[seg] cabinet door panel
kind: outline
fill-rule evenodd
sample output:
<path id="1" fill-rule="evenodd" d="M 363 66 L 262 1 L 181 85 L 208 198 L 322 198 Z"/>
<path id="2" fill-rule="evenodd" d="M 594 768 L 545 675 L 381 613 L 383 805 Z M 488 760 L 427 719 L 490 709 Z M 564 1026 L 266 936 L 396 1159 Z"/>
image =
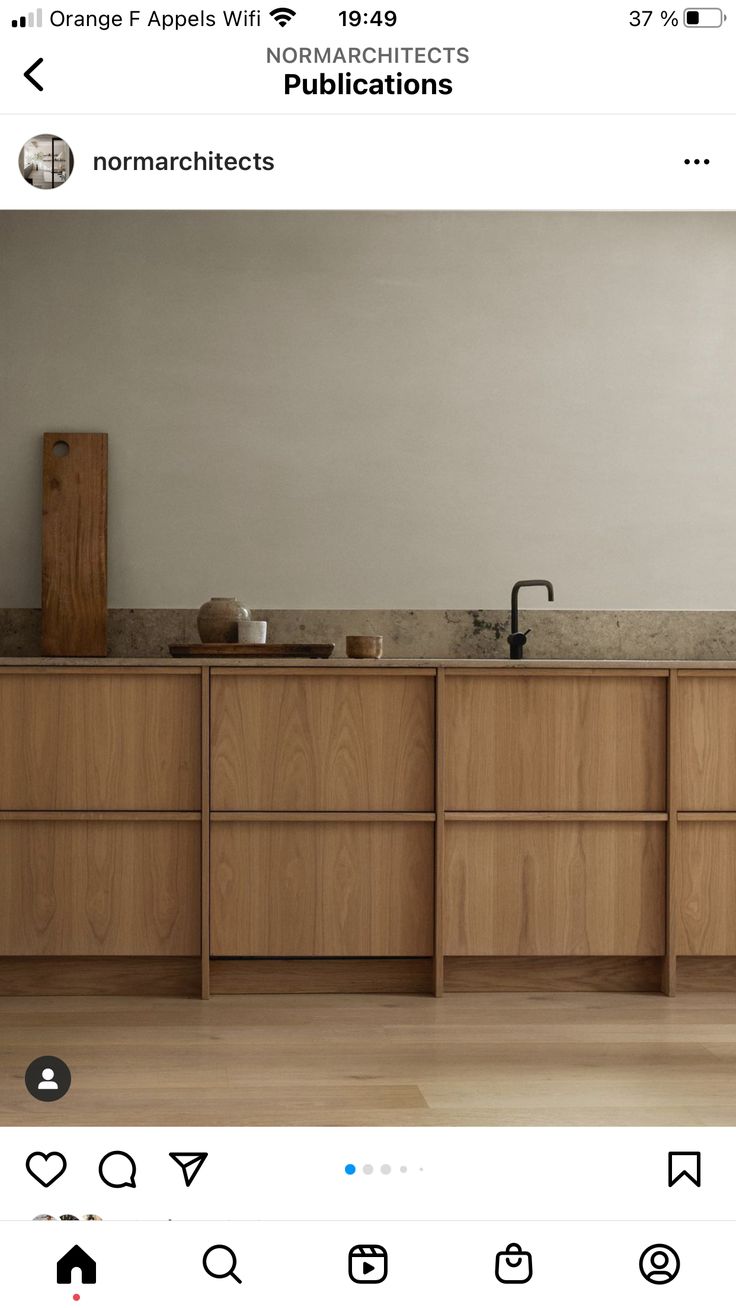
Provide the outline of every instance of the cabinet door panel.
<path id="1" fill-rule="evenodd" d="M 200 952 L 200 825 L 194 822 L 44 820 L 0 821 L 0 955 L 130 956 L 151 955 L 174 956 L 195 955 Z"/>
<path id="2" fill-rule="evenodd" d="M 736 823 L 712 821 L 702 823 L 688 821 L 679 823 L 677 841 L 677 874 L 679 918 L 677 936 L 677 952 L 682 955 L 736 955 Z"/>
<path id="3" fill-rule="evenodd" d="M 108 810 L 194 811 L 200 804 L 200 679 L 195 675 L 122 671 L 97 673 L 71 672 L 20 674 L 0 672 L 0 808 L 8 810 Z"/>
<path id="4" fill-rule="evenodd" d="M 218 822 L 211 826 L 211 922 L 213 955 L 221 956 L 352 957 L 429 956 L 433 947 L 433 825 L 428 823 L 374 822 Z"/>
<path id="5" fill-rule="evenodd" d="M 212 677 L 212 806 L 214 810 L 335 811 L 431 811 L 434 800 L 434 679 L 425 676 L 297 674 L 259 676 L 253 673 L 231 675 L 215 672 Z"/>
<path id="6" fill-rule="evenodd" d="M 736 810 L 736 677 L 717 675 L 688 676 L 681 673 L 678 678 L 680 790 L 679 807 L 684 810 L 701 811 Z"/>
<path id="7" fill-rule="evenodd" d="M 491 674 L 474 676 L 446 676 L 446 806 L 455 811 L 662 811 L 665 806 L 666 721 L 666 679 L 658 677 L 506 675 Z"/>
<path id="8" fill-rule="evenodd" d="M 514 822 L 451 822 L 446 828 L 445 913 L 445 952 L 449 955 L 588 956 L 650 956 L 664 953 L 665 830 L 663 824 L 626 822 Z"/>

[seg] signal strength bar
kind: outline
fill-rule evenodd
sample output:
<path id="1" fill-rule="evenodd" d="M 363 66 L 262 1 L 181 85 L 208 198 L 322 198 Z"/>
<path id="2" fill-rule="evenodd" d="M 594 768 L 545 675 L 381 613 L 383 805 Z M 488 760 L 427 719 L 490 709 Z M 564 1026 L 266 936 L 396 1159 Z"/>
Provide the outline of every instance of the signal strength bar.
<path id="1" fill-rule="evenodd" d="M 18 19 L 11 19 L 11 25 L 14 28 L 33 28 L 42 26 L 42 9 L 38 8 L 35 12 L 29 12 L 27 17 L 21 17 Z"/>

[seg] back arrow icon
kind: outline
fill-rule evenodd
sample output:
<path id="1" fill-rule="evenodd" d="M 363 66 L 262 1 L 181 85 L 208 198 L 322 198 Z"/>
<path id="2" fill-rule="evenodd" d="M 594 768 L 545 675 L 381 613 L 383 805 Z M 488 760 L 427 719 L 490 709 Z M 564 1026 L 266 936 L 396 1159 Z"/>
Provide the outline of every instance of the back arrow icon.
<path id="1" fill-rule="evenodd" d="M 39 66 L 43 62 L 43 58 L 39 58 L 24 72 L 23 76 L 39 91 L 43 91 L 42 85 L 31 75 Z"/>

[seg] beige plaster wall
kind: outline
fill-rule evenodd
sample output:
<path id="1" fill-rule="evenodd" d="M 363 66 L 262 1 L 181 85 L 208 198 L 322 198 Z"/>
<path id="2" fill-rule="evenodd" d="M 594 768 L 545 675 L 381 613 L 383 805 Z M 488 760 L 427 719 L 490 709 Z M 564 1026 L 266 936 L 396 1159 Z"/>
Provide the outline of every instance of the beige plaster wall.
<path id="1" fill-rule="evenodd" d="M 211 594 L 234 594 L 261 609 L 505 609 L 512 580 L 528 574 L 552 577 L 561 609 L 736 608 L 736 217 L 729 215 L 588 214 L 80 213 L 0 215 L 0 549 L 0 606 L 33 606 L 39 595 L 40 437 L 44 430 L 107 430 L 110 435 L 110 606 L 193 608 Z"/>

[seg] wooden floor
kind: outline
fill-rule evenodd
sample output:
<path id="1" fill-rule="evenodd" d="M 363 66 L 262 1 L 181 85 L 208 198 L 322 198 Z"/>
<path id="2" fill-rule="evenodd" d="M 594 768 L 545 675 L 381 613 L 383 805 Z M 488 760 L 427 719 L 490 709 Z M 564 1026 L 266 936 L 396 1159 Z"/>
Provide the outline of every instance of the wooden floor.
<path id="1" fill-rule="evenodd" d="M 207 1003 L 182 999 L 57 998 L 0 1000 L 0 1125 L 62 1124 L 175 1125 L 736 1125 L 736 994 L 693 994 L 669 1001 L 658 995 L 472 995 L 444 998 L 363 996 L 220 996 Z M 42 1053 L 63 1056 L 73 1071 L 71 1094 L 54 1106 L 39 1104 L 26 1093 L 22 1079 L 28 1062 Z"/>

